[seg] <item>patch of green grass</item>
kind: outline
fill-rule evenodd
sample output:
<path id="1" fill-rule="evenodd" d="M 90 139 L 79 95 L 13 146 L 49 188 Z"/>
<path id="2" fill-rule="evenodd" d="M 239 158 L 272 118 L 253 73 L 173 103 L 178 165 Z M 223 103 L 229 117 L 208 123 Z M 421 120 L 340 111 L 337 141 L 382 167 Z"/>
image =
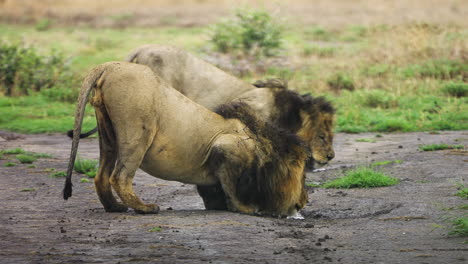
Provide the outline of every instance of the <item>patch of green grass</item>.
<path id="1" fill-rule="evenodd" d="M 160 227 L 154 227 L 150 229 L 149 228 L 148 232 L 158 232 L 162 231 L 162 228 Z"/>
<path id="2" fill-rule="evenodd" d="M 426 61 L 420 64 L 411 65 L 401 70 L 402 75 L 407 78 L 413 78 L 417 77 L 422 78 L 426 77 L 440 79 L 463 79 L 464 75 L 468 70 L 468 64 L 458 61 L 446 59 L 435 59 Z"/>
<path id="3" fill-rule="evenodd" d="M 465 187 L 463 184 L 459 183 L 458 182 L 457 186 L 459 190 L 456 194 L 456 196 L 460 197 L 464 199 L 468 199 L 468 187 Z"/>
<path id="4" fill-rule="evenodd" d="M 344 90 L 353 91 L 355 90 L 355 85 L 353 79 L 348 75 L 342 73 L 338 73 L 328 78 L 327 83 L 331 90 L 336 91 L 340 91 Z"/>
<path id="5" fill-rule="evenodd" d="M 316 55 L 316 56 L 325 58 L 326 57 L 331 57 L 335 55 L 338 50 L 334 47 L 322 47 L 317 45 L 309 44 L 304 46 L 303 53 L 306 56 Z"/>
<path id="6" fill-rule="evenodd" d="M 5 154 L 25 154 L 26 152 L 26 151 L 20 148 L 13 148 L 15 149 L 11 149 L 1 150 L 0 153 Z"/>
<path id="7" fill-rule="evenodd" d="M 98 161 L 97 160 L 89 159 L 85 159 L 77 158 L 74 165 L 74 169 L 76 172 L 86 174 L 88 177 L 89 175 L 88 174 L 92 175 L 93 171 L 95 173 L 97 170 L 98 165 Z"/>
<path id="8" fill-rule="evenodd" d="M 468 218 L 466 217 L 457 217 L 451 220 L 450 221 L 451 225 L 452 225 L 451 229 L 448 234 L 450 235 L 454 235 L 464 237 L 468 237 Z"/>
<path id="9" fill-rule="evenodd" d="M 52 158 L 53 156 L 49 154 L 45 153 L 40 153 L 28 152 L 28 154 L 34 157 L 39 158 Z"/>
<path id="10" fill-rule="evenodd" d="M 401 160 L 396 160 L 392 161 L 377 161 L 371 164 L 371 167 L 375 167 L 380 166 L 392 164 L 398 164 L 402 162 Z"/>
<path id="11" fill-rule="evenodd" d="M 379 172 L 367 167 L 360 167 L 353 170 L 347 172 L 344 177 L 339 178 L 328 182 L 323 185 L 324 188 L 346 188 L 344 189 L 353 188 L 363 188 L 382 187 L 394 185 L 400 181 L 398 179 L 388 176 L 383 173 Z"/>
<path id="12" fill-rule="evenodd" d="M 90 182 L 89 179 L 85 178 L 81 178 L 80 181 L 80 183 L 86 183 Z"/>
<path id="13" fill-rule="evenodd" d="M 419 149 L 423 151 L 433 151 L 451 149 L 464 149 L 464 146 L 462 145 L 457 145 L 439 144 L 432 144 L 428 145 L 423 145 L 419 146 Z"/>
<path id="14" fill-rule="evenodd" d="M 25 189 L 21 189 L 20 192 L 29 192 L 36 191 L 36 189 L 34 188 L 23 188 Z"/>
<path id="15" fill-rule="evenodd" d="M 357 139 L 354 141 L 359 142 L 364 142 L 373 143 L 377 142 L 377 140 L 370 138 L 360 138 L 362 139 Z"/>
<path id="16" fill-rule="evenodd" d="M 46 18 L 40 20 L 36 23 L 35 28 L 38 31 L 45 31 L 49 29 L 51 25 L 51 20 Z"/>
<path id="17" fill-rule="evenodd" d="M 455 97 L 464 97 L 468 96 L 468 84 L 463 82 L 451 82 L 447 83 L 442 86 L 441 91 L 445 94 Z"/>
<path id="18" fill-rule="evenodd" d="M 28 165 L 27 168 L 37 168 L 37 166 L 32 164 L 33 165 Z"/>
<path id="19" fill-rule="evenodd" d="M 17 164 L 12 162 L 8 162 L 3 165 L 5 167 L 13 167 L 17 165 Z"/>
<path id="20" fill-rule="evenodd" d="M 33 156 L 24 154 L 18 154 L 20 155 L 16 155 L 16 158 L 23 164 L 30 164 L 37 160 L 37 158 Z"/>
<path id="21" fill-rule="evenodd" d="M 51 174 L 48 176 L 51 178 L 61 178 L 66 177 L 66 173 L 64 172 L 55 172 Z"/>
<path id="22" fill-rule="evenodd" d="M 398 102 L 395 96 L 392 94 L 386 91 L 380 90 L 369 90 L 371 91 L 362 92 L 362 96 L 363 100 L 361 104 L 367 107 L 375 108 L 379 107 L 385 109 L 396 107 L 398 106 Z"/>

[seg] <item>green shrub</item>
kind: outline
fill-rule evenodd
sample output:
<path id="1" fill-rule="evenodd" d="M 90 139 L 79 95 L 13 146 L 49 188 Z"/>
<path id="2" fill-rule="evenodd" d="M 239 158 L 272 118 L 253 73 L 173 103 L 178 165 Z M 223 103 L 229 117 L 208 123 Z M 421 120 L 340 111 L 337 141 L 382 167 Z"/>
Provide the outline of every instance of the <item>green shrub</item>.
<path id="1" fill-rule="evenodd" d="M 88 174 L 86 173 L 91 173 L 97 170 L 98 166 L 98 160 L 86 159 L 77 158 L 74 165 L 74 170 L 79 173 Z"/>
<path id="2" fill-rule="evenodd" d="M 34 48 L 21 47 L 17 45 L 10 45 L 4 43 L 0 45 L 0 92 L 3 92 L 6 96 L 23 95 L 27 95 L 33 91 L 40 91 L 46 89 L 53 88 L 70 89 L 70 87 L 77 87 L 77 80 L 73 75 L 69 66 L 69 62 L 61 55 L 53 51 L 49 56 L 45 56 L 38 54 Z"/>
<path id="3" fill-rule="evenodd" d="M 218 23 L 212 28 L 211 41 L 217 50 L 224 53 L 239 51 L 245 54 L 272 56 L 282 47 L 283 27 L 278 23 L 274 19 L 267 11 L 261 10 L 239 9 L 235 11 L 235 17 Z"/>
<path id="4" fill-rule="evenodd" d="M 467 83 L 459 82 L 451 82 L 443 85 L 441 90 L 444 93 L 454 97 L 464 97 L 468 96 L 468 85 Z"/>
<path id="5" fill-rule="evenodd" d="M 339 91 L 343 90 L 354 91 L 355 89 L 354 80 L 353 82 L 352 78 L 347 75 L 342 74 L 338 73 L 329 78 L 327 81 L 328 86 L 334 91 Z"/>
<path id="6" fill-rule="evenodd" d="M 344 177 L 339 178 L 328 182 L 323 185 L 324 188 L 361 188 L 382 187 L 394 185 L 400 181 L 398 179 L 391 177 L 367 167 L 360 167 L 353 170 L 347 172 Z"/>
<path id="7" fill-rule="evenodd" d="M 37 160 L 37 158 L 33 156 L 24 154 L 20 154 L 15 157 L 23 164 L 30 164 Z"/>
<path id="8" fill-rule="evenodd" d="M 440 79 L 462 79 L 467 77 L 468 71 L 468 64 L 463 63 L 458 61 L 443 59 L 438 59 L 434 60 L 430 60 L 418 65 L 411 65 L 403 69 L 402 72 L 403 76 L 408 78 L 417 77 L 426 77 Z"/>
<path id="9" fill-rule="evenodd" d="M 36 23 L 35 28 L 38 31 L 45 31 L 49 29 L 51 24 L 51 20 L 47 19 L 42 19 L 40 20 Z"/>
<path id="10" fill-rule="evenodd" d="M 423 145 L 419 146 L 419 149 L 423 151 L 433 151 L 449 149 L 462 149 L 465 147 L 462 145 L 457 145 L 439 144 L 432 144 L 428 145 Z"/>

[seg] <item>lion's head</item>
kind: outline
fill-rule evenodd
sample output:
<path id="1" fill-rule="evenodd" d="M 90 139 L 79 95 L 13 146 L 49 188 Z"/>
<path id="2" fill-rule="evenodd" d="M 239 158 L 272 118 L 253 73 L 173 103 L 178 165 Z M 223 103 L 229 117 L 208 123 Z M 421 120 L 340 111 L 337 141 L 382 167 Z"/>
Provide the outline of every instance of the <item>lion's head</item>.
<path id="1" fill-rule="evenodd" d="M 249 164 L 241 164 L 236 168 L 229 168 L 237 174 L 236 196 L 242 203 L 256 206 L 260 214 L 291 216 L 306 205 L 308 197 L 305 187 L 305 161 L 308 157 L 309 153 L 301 140 L 293 133 L 257 119 L 255 114 L 247 104 L 240 102 L 235 102 L 222 105 L 215 111 L 226 119 L 235 118 L 240 120 L 251 132 L 250 139 L 254 148 Z M 230 158 L 225 153 L 223 158 Z M 239 168 L 243 171 L 235 171 Z"/>
<path id="2" fill-rule="evenodd" d="M 270 88 L 274 95 L 275 101 L 271 119 L 275 123 L 284 128 L 286 128 L 298 135 L 300 139 L 304 141 L 311 151 L 311 157 L 307 163 L 307 169 L 313 169 L 315 163 L 322 165 L 326 164 L 330 160 L 334 158 L 335 154 L 333 148 L 333 139 L 334 135 L 333 131 L 334 115 L 335 111 L 332 105 L 323 97 L 313 97 L 307 94 L 302 96 L 296 92 L 287 89 L 287 82 L 276 79 L 271 79 L 264 81 L 258 81 L 253 84 L 259 88 Z"/>
<path id="3" fill-rule="evenodd" d="M 329 161 L 334 158 L 335 154 L 333 147 L 333 139 L 334 135 L 333 131 L 334 115 L 335 111 L 331 104 L 323 97 L 316 97 L 314 98 L 309 95 L 302 95 L 303 103 L 300 113 L 302 124 L 301 128 L 298 130 L 297 135 L 308 144 L 312 152 L 312 159 L 308 161 L 307 166 L 308 168 L 312 169 L 315 163 L 322 165 L 326 164 Z"/>

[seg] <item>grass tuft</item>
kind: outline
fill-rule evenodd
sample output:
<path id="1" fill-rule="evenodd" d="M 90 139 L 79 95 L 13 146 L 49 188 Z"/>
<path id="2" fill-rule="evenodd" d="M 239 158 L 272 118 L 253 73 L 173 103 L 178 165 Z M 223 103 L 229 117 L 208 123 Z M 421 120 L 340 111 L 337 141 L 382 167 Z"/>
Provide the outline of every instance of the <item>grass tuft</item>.
<path id="1" fill-rule="evenodd" d="M 17 164 L 12 162 L 8 162 L 3 165 L 5 167 L 13 167 L 17 165 Z"/>
<path id="2" fill-rule="evenodd" d="M 79 173 L 82 173 L 88 175 L 88 174 L 92 175 L 93 171 L 95 173 L 97 170 L 98 166 L 98 162 L 97 160 L 89 159 L 85 159 L 77 158 L 74 165 L 74 170 Z"/>
<path id="3" fill-rule="evenodd" d="M 468 96 L 468 85 L 467 83 L 459 82 L 451 82 L 442 86 L 441 91 L 445 94 L 447 94 L 451 96 L 459 98 Z"/>
<path id="4" fill-rule="evenodd" d="M 324 188 L 342 188 L 346 189 L 351 188 L 361 188 L 382 187 L 394 185 L 400 181 L 398 179 L 388 176 L 383 173 L 379 172 L 367 167 L 360 167 L 353 170 L 347 172 L 344 177 L 339 178 L 328 182 L 323 185 Z"/>
<path id="5" fill-rule="evenodd" d="M 13 148 L 15 149 L 11 149 L 1 150 L 0 153 L 5 154 L 25 154 L 26 152 L 26 151 L 20 148 Z"/>
<path id="6" fill-rule="evenodd" d="M 356 142 L 364 142 L 373 143 L 377 142 L 377 140 L 370 138 L 363 138 L 359 139 L 356 139 Z"/>
<path id="7" fill-rule="evenodd" d="M 375 167 L 380 166 L 392 164 L 398 164 L 402 162 L 401 160 L 396 160 L 392 161 L 378 161 L 371 164 L 371 167 Z"/>
<path id="8" fill-rule="evenodd" d="M 419 149 L 423 151 L 433 151 L 449 149 L 464 149 L 464 146 L 462 145 L 457 145 L 439 144 L 432 144 L 428 145 L 425 145 L 419 146 Z"/>
<path id="9" fill-rule="evenodd" d="M 30 164 L 37 160 L 37 158 L 33 156 L 25 154 L 20 154 L 15 157 L 23 164 Z"/>
<path id="10" fill-rule="evenodd" d="M 53 178 L 61 178 L 66 177 L 66 173 L 64 172 L 55 172 L 49 175 L 51 176 L 48 177 Z"/>
<path id="11" fill-rule="evenodd" d="M 452 223 L 452 227 L 448 234 L 451 235 L 455 235 L 463 237 L 468 237 L 468 218 L 464 217 L 458 217 L 450 221 L 451 225 Z"/>

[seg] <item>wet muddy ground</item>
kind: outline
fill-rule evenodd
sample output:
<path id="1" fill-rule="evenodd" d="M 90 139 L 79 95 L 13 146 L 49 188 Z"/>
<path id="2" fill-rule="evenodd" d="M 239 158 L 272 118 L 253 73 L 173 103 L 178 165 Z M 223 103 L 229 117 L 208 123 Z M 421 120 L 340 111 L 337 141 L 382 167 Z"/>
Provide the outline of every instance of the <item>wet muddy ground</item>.
<path id="1" fill-rule="evenodd" d="M 24 165 L 4 167 L 4 163 L 14 161 L 14 156 L 5 156 L 0 162 L 0 197 L 3 207 L 0 214 L 0 263 L 392 263 L 466 263 L 468 256 L 468 246 L 464 237 L 448 236 L 446 217 L 467 213 L 457 208 L 467 202 L 455 195 L 458 183 L 468 181 L 467 150 L 451 150 L 424 152 L 418 150 L 418 145 L 439 143 L 467 145 L 468 131 L 459 132 L 387 134 L 377 137 L 373 133 L 355 135 L 337 134 L 335 143 L 336 157 L 324 170 L 307 174 L 307 183 L 322 183 L 341 174 L 343 170 L 377 161 L 401 160 L 402 162 L 378 167 L 384 172 L 400 179 L 400 183 L 392 187 L 348 190 L 309 188 L 309 203 L 303 210 L 304 220 L 275 219 L 220 211 L 206 211 L 193 186 L 159 180 L 139 171 L 135 180 L 136 193 L 146 201 L 157 201 L 162 209 L 158 215 L 138 215 L 130 211 L 126 213 L 105 213 L 91 183 L 80 183 L 84 175 L 74 174 L 74 195 L 66 202 L 61 197 L 64 178 L 50 178 L 51 170 L 66 171 L 71 141 L 63 135 L 29 135 L 16 139 L 0 134 L 0 149 L 19 147 L 29 151 L 53 154 L 53 158 L 39 159 L 34 169 Z M 96 138 L 81 140 L 80 155 L 85 158 L 97 158 L 99 154 Z M 374 143 L 355 141 L 362 138 L 376 139 Z"/>

